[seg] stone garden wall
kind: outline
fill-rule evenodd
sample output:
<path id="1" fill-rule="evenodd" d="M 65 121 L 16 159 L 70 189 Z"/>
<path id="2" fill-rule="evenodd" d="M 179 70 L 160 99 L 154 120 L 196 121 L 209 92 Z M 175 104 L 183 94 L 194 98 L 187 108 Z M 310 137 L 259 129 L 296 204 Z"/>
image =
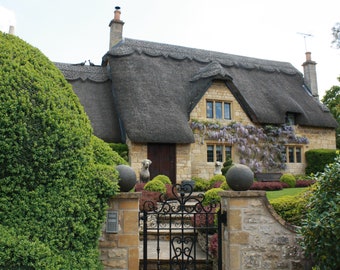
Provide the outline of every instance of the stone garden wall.
<path id="1" fill-rule="evenodd" d="M 266 198 L 265 191 L 243 191 L 239 192 L 233 191 L 225 191 L 220 194 L 222 197 L 222 210 L 227 212 L 227 226 L 223 231 L 223 256 L 224 270 L 255 270 L 274 269 L 295 270 L 310 269 L 305 267 L 307 263 L 303 259 L 301 249 L 298 243 L 298 236 L 294 230 L 296 229 L 291 226 L 278 216 Z"/>

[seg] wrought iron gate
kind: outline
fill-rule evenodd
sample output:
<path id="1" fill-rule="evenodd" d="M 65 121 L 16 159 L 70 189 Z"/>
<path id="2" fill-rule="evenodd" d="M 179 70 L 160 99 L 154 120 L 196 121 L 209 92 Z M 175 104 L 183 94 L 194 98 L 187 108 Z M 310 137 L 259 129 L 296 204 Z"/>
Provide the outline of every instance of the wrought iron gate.
<path id="1" fill-rule="evenodd" d="M 141 213 L 141 225 L 143 229 L 143 248 L 142 269 L 146 270 L 155 269 L 185 270 L 212 269 L 222 269 L 222 250 L 221 235 L 222 221 L 225 222 L 226 215 L 221 213 L 219 203 L 214 203 L 207 205 L 203 205 L 204 194 L 194 194 L 191 186 L 187 184 L 181 185 L 173 185 L 170 196 L 163 195 L 159 198 L 159 202 L 149 201 L 144 202 Z"/>

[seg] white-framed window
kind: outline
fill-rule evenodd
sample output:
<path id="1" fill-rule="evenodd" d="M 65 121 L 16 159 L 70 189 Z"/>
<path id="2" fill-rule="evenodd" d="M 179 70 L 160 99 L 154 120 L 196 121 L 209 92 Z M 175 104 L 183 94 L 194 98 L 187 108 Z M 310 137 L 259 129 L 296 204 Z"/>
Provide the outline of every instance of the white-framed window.
<path id="1" fill-rule="evenodd" d="M 231 120 L 231 103 L 229 102 L 216 101 L 212 100 L 207 100 L 206 103 L 206 117 L 212 119 L 220 119 Z"/>
<path id="2" fill-rule="evenodd" d="M 218 161 L 222 162 L 226 161 L 227 158 L 232 158 L 232 146 L 228 145 L 216 144 L 209 144 L 208 142 L 207 147 L 207 162 L 214 162 Z"/>
<path id="3" fill-rule="evenodd" d="M 302 163 L 302 150 L 303 150 L 302 146 L 298 146 L 291 145 L 287 146 L 286 147 L 286 163 Z"/>

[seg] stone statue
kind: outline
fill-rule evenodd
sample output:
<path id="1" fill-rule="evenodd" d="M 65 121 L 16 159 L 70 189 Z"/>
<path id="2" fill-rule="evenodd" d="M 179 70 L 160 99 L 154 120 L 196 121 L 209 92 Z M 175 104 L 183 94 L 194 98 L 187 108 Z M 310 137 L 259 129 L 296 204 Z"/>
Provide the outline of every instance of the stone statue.
<path id="1" fill-rule="evenodd" d="M 142 159 L 141 165 L 142 163 L 142 167 L 140 173 L 140 181 L 141 183 L 145 183 L 149 181 L 150 180 L 150 176 L 149 167 L 152 163 L 152 161 L 148 159 L 144 159 L 143 161 Z"/>
<path id="2" fill-rule="evenodd" d="M 221 175 L 222 173 L 222 171 L 221 171 L 223 163 L 219 161 L 216 161 L 215 164 L 215 168 L 214 175 Z"/>

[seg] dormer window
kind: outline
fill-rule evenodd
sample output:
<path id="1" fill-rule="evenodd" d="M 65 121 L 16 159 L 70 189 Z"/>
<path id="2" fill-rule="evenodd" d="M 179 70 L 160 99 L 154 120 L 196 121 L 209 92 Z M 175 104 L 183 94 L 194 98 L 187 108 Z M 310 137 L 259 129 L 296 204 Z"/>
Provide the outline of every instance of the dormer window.
<path id="1" fill-rule="evenodd" d="M 286 124 L 291 125 L 291 126 L 296 124 L 296 115 L 293 113 L 286 113 Z"/>
<path id="2" fill-rule="evenodd" d="M 206 117 L 212 119 L 218 119 L 231 120 L 231 103 L 227 102 L 217 101 L 215 101 L 210 100 L 206 102 Z"/>

